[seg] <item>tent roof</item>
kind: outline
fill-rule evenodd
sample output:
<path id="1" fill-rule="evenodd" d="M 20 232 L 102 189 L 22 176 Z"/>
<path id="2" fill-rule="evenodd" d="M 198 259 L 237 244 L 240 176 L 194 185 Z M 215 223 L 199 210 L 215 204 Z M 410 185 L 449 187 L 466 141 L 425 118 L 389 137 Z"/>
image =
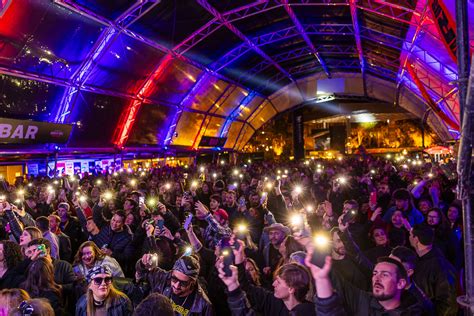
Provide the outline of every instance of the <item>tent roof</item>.
<path id="1" fill-rule="evenodd" d="M 403 107 L 418 117 L 423 117 L 427 109 L 426 101 L 414 79 L 406 69 L 411 66 L 432 99 L 450 119 L 459 124 L 459 109 L 457 97 L 457 66 L 441 39 L 431 8 L 426 1 L 344 0 L 253 1 L 233 0 L 114 0 L 26 0 L 7 2 L 0 19 L 0 50 L 1 116 L 76 124 L 67 146 L 94 148 L 111 147 L 158 148 L 173 147 L 196 150 L 202 136 L 227 137 L 225 149 L 241 149 L 257 129 L 280 112 L 334 92 L 369 97 Z M 431 112 L 427 121 L 445 141 L 458 137 L 458 133 Z M 448 13 L 454 18 L 454 0 L 444 0 Z M 470 28 L 474 29 L 474 17 L 470 16 Z M 474 10 L 474 2 L 468 2 L 470 12 Z M 474 47 L 474 31 L 469 41 Z"/>

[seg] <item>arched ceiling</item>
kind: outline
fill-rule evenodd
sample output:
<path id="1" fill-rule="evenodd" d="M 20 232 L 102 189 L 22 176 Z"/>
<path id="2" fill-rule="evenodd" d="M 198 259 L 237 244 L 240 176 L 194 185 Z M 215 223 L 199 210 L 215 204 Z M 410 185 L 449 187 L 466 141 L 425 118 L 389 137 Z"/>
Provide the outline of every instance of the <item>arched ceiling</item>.
<path id="1" fill-rule="evenodd" d="M 107 147 L 156 148 L 170 147 L 196 149 L 202 136 L 228 137 L 224 148 L 239 150 L 263 124 L 279 113 L 309 100 L 324 100 L 330 92 L 366 96 L 401 106 L 420 117 L 427 111 L 427 94 L 446 118 L 459 125 L 459 109 L 457 97 L 457 66 L 441 38 L 432 9 L 427 1 L 342 0 L 256 1 L 230 0 L 12 0 L 0 14 L 0 65 L 2 97 L 0 105 L 0 116 L 75 124 L 68 146 L 95 148 Z M 458 130 L 431 112 L 427 121 L 444 140 L 458 138 Z M 448 14 L 454 19 L 454 0 L 444 0 Z M 474 48 L 474 18 L 470 16 L 470 45 Z M 469 1 L 469 10 L 474 13 L 474 4 Z"/>

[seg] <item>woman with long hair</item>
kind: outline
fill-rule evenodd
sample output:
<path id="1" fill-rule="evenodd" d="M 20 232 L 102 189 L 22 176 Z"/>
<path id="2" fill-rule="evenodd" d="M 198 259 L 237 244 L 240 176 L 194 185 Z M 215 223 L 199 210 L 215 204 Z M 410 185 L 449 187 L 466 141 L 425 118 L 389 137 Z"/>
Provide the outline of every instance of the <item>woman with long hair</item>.
<path id="1" fill-rule="evenodd" d="M 17 269 L 18 266 L 22 260 L 22 255 L 20 246 L 16 243 L 12 241 L 6 240 L 0 240 L 0 289 L 9 288 L 17 288 L 24 279 L 23 272 Z"/>
<path id="2" fill-rule="evenodd" d="M 19 244 L 21 248 L 23 255 L 25 255 L 26 248 L 27 248 L 30 241 L 34 239 L 43 238 L 43 234 L 42 233 L 37 227 L 29 226 L 24 228 L 19 238 Z"/>
<path id="3" fill-rule="evenodd" d="M 59 316 L 62 312 L 62 287 L 54 281 L 54 270 L 52 262 L 44 257 L 41 257 L 31 262 L 29 266 L 26 280 L 21 284 L 21 288 L 25 289 L 30 294 L 32 298 L 46 298 Z"/>
<path id="4" fill-rule="evenodd" d="M 80 276 L 85 278 L 90 270 L 98 266 L 106 265 L 110 268 L 113 277 L 125 277 L 121 267 L 117 261 L 113 258 L 104 254 L 100 248 L 92 241 L 87 241 L 81 244 L 74 258 L 73 265 L 73 269 L 76 275 Z"/>
<path id="5" fill-rule="evenodd" d="M 87 276 L 87 280 L 88 286 L 87 293 L 80 298 L 76 306 L 76 316 L 108 315 L 120 316 L 123 315 L 130 315 L 132 312 L 132 305 L 130 300 L 126 295 L 115 288 L 112 283 L 113 278 L 112 273 L 108 266 L 102 265 L 103 266 L 98 266 L 90 270 Z"/>

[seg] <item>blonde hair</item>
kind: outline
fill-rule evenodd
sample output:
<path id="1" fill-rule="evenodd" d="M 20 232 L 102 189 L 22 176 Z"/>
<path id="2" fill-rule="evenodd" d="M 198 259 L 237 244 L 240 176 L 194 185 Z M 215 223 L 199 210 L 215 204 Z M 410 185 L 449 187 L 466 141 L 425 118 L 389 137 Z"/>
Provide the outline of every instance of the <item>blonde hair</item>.
<path id="1" fill-rule="evenodd" d="M 8 315 L 10 312 L 15 311 L 22 301 L 30 299 L 29 294 L 25 290 L 17 288 L 11 289 L 4 289 L 0 291 L 0 310 L 7 311 L 2 315 Z"/>
<path id="2" fill-rule="evenodd" d="M 105 301 L 105 306 L 106 310 L 112 305 L 116 302 L 123 298 L 127 298 L 127 296 L 122 292 L 116 289 L 113 284 L 110 284 L 110 290 L 108 295 Z M 87 310 L 86 308 L 87 314 L 88 315 L 95 315 L 95 310 L 96 308 L 94 304 L 93 294 L 91 288 L 90 290 L 90 286 L 87 291 L 86 304 Z"/>

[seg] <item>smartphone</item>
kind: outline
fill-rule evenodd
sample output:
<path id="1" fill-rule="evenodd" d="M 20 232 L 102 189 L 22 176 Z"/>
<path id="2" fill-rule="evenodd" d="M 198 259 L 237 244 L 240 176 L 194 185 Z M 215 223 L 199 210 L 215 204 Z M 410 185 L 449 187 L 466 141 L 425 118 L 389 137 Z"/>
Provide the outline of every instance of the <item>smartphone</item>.
<path id="1" fill-rule="evenodd" d="M 163 219 L 159 219 L 156 223 L 156 226 L 160 231 L 163 230 L 164 226 L 164 221 Z"/>
<path id="2" fill-rule="evenodd" d="M 350 209 L 343 215 L 342 220 L 342 224 L 345 225 L 347 224 L 356 218 L 358 212 L 356 211 L 358 210 Z"/>
<path id="3" fill-rule="evenodd" d="M 40 252 L 40 257 L 45 257 L 46 255 L 46 246 L 43 244 L 41 244 L 37 246 L 37 250 L 41 251 Z"/>
<path id="4" fill-rule="evenodd" d="M 140 196 L 139 199 L 139 204 L 140 206 L 145 204 L 145 197 L 144 196 Z"/>
<path id="5" fill-rule="evenodd" d="M 372 191 L 370 194 L 369 201 L 370 205 L 376 205 L 377 203 L 377 193 L 376 191 Z"/>
<path id="6" fill-rule="evenodd" d="M 319 234 L 313 238 L 313 251 L 311 259 L 311 263 L 321 268 L 324 266 L 325 262 L 325 258 L 331 254 L 331 243 L 329 237 L 325 234 Z"/>
<path id="7" fill-rule="evenodd" d="M 186 218 L 183 226 L 185 230 L 188 230 L 189 228 L 189 226 L 192 222 L 193 216 L 194 215 L 190 213 Z"/>
<path id="8" fill-rule="evenodd" d="M 246 200 L 244 196 L 241 196 L 238 201 L 239 206 L 241 207 L 245 207 L 246 205 Z"/>
<path id="9" fill-rule="evenodd" d="M 224 259 L 223 260 L 224 266 L 223 270 L 225 274 L 225 276 L 230 277 L 232 274 L 230 267 L 234 262 L 234 255 L 231 247 L 227 246 L 223 248 L 222 249 L 221 253 Z"/>

